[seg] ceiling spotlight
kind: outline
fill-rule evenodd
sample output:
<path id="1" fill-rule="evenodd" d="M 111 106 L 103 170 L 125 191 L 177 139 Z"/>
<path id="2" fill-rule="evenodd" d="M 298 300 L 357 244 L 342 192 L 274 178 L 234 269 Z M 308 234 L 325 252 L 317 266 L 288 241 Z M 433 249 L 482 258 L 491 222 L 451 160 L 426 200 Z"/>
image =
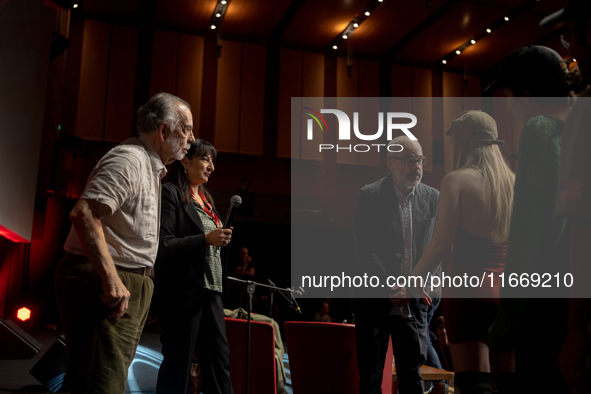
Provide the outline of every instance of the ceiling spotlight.
<path id="1" fill-rule="evenodd" d="M 226 0 L 222 0 L 221 3 L 223 5 L 227 4 L 227 1 Z"/>
<path id="2" fill-rule="evenodd" d="M 213 30 L 216 29 L 216 25 L 212 25 L 209 27 Z"/>
<path id="3" fill-rule="evenodd" d="M 574 57 L 572 60 L 572 62 L 577 63 L 577 61 Z"/>
<path id="4" fill-rule="evenodd" d="M 348 37 L 346 34 L 342 36 L 343 39 L 347 39 Z"/>
<path id="5" fill-rule="evenodd" d="M 369 10 L 368 12 L 367 10 L 364 14 L 366 15 L 364 16 L 369 16 L 370 14 Z"/>
<path id="6" fill-rule="evenodd" d="M 442 60 L 442 64 L 446 64 L 448 62 L 446 60 Z"/>
<path id="7" fill-rule="evenodd" d="M 339 49 L 338 48 L 337 45 L 333 45 L 332 49 L 333 48 L 335 50 Z"/>
<path id="8" fill-rule="evenodd" d="M 476 42 L 473 38 L 471 41 L 471 44 L 475 44 Z"/>
<path id="9" fill-rule="evenodd" d="M 383 2 L 385 0 L 378 0 L 378 2 Z"/>
<path id="10" fill-rule="evenodd" d="M 487 34 L 488 33 L 491 33 L 492 32 L 491 29 L 486 29 Z"/>
<path id="11" fill-rule="evenodd" d="M 353 26 L 355 28 L 357 28 L 359 26 L 358 23 L 354 23 Z"/>
<path id="12" fill-rule="evenodd" d="M 218 18 L 222 16 L 221 15 L 220 13 L 216 13 L 216 17 Z"/>
<path id="13" fill-rule="evenodd" d="M 460 50 L 456 50 L 455 52 L 458 56 L 461 52 Z"/>
<path id="14" fill-rule="evenodd" d="M 505 22 L 506 21 L 509 21 L 509 17 L 505 16 L 507 17 L 504 17 Z"/>
<path id="15" fill-rule="evenodd" d="M 74 8 L 78 8 L 79 5 L 77 4 L 73 4 L 72 8 L 73 7 Z"/>

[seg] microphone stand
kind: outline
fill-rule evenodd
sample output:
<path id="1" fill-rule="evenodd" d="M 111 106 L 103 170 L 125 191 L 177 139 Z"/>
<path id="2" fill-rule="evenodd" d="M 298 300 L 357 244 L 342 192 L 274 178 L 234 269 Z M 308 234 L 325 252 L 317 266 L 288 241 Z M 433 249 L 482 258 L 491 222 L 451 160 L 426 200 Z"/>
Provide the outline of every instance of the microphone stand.
<path id="1" fill-rule="evenodd" d="M 275 286 L 258 283 L 254 281 L 244 280 L 228 276 L 227 278 L 229 282 L 242 284 L 246 286 L 248 297 L 247 320 L 247 333 L 246 356 L 245 394 L 248 394 L 249 390 L 250 353 L 251 323 L 252 297 L 255 291 L 257 285 L 263 287 L 279 291 L 292 307 L 296 308 L 295 299 L 292 294 L 293 289 L 287 288 L 282 288 Z M 293 300 L 288 299 L 282 291 L 288 293 Z M 296 310 L 300 310 L 298 306 Z"/>

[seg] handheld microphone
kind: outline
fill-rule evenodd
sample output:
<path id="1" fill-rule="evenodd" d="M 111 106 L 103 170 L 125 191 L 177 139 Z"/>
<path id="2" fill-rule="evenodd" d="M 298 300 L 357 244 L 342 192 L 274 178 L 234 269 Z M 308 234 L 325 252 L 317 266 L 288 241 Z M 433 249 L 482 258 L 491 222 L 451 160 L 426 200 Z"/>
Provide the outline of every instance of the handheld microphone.
<path id="1" fill-rule="evenodd" d="M 241 196 L 235 195 L 231 197 L 230 203 L 230 207 L 228 211 L 225 219 L 223 229 L 227 229 L 230 227 L 233 220 L 234 215 L 237 209 L 242 202 Z"/>

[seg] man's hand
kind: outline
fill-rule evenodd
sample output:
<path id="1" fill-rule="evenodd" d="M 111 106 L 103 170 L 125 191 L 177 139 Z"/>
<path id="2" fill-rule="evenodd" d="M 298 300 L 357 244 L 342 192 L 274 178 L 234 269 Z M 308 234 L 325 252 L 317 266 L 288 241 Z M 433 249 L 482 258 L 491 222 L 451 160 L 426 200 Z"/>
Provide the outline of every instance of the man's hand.
<path id="1" fill-rule="evenodd" d="M 109 319 L 119 320 L 124 314 L 127 309 L 130 296 L 130 292 L 121 281 L 117 274 L 108 280 L 103 280 L 102 285 L 103 292 L 100 297 L 102 301 L 112 312 L 106 317 Z"/>
<path id="2" fill-rule="evenodd" d="M 101 221 L 110 211 L 109 206 L 93 200 L 80 199 L 70 214 L 70 218 L 78 234 L 80 242 L 90 262 L 100 277 L 102 282 L 102 293 L 100 296 L 101 300 L 108 308 L 113 310 L 107 317 L 116 321 L 123 316 L 128 307 L 128 302 L 131 294 L 121 281 L 118 275 L 114 262 L 109 254 L 103 230 Z"/>
<path id="3" fill-rule="evenodd" d="M 412 296 L 406 287 L 401 287 L 395 286 L 391 288 L 393 292 L 390 297 L 390 301 L 394 306 L 401 307 L 405 305 L 413 298 Z"/>
<path id="4" fill-rule="evenodd" d="M 410 300 L 414 298 L 411 292 L 405 287 L 394 286 L 392 288 L 393 292 L 390 297 L 391 303 L 395 306 L 401 307 L 407 304 Z M 428 307 L 432 301 L 428 294 L 422 288 L 413 288 L 414 292 L 419 295 L 419 296 Z"/>

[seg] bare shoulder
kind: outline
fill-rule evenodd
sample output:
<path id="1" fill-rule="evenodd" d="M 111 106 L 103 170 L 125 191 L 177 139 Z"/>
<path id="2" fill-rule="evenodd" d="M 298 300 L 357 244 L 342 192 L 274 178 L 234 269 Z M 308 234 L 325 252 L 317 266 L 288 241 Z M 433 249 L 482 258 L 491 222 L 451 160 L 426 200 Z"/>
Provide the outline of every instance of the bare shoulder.
<path id="1" fill-rule="evenodd" d="M 465 168 L 448 173 L 442 180 L 442 191 L 446 190 L 450 192 L 460 193 L 461 191 L 465 191 L 479 186 L 483 181 L 482 175 L 476 169 L 470 168 Z"/>
<path id="2" fill-rule="evenodd" d="M 443 178 L 443 182 L 452 183 L 461 183 L 459 184 L 465 183 L 472 184 L 476 181 L 482 180 L 482 176 L 480 172 L 473 168 L 463 168 L 465 169 L 460 169 L 449 173 Z"/>

